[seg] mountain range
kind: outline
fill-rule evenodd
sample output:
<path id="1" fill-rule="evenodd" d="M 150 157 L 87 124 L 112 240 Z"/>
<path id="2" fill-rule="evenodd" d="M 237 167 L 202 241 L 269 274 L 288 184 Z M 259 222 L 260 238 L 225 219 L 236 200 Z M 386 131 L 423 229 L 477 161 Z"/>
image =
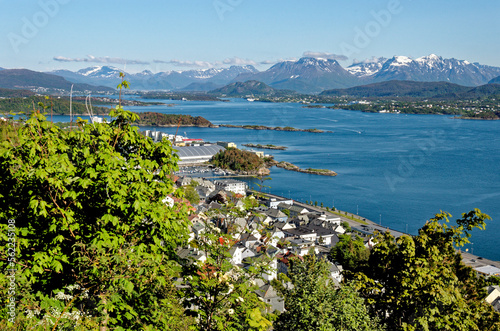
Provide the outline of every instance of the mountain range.
<path id="1" fill-rule="evenodd" d="M 319 58 L 305 57 L 295 61 L 282 61 L 261 72 L 251 65 L 181 71 L 170 71 L 154 73 L 147 70 L 137 73 L 125 73 L 132 89 L 139 90 L 198 91 L 210 91 L 235 82 L 260 81 L 275 89 L 293 90 L 302 93 L 320 93 L 326 90 L 347 88 L 381 82 L 396 80 L 428 82 L 447 82 L 471 87 L 500 82 L 500 68 L 456 59 L 446 59 L 431 53 L 431 55 L 413 59 L 403 56 L 395 56 L 389 59 L 383 58 L 373 58 L 369 60 L 355 63 L 346 68 L 342 67 L 336 60 Z M 55 75 L 61 77 L 66 81 L 59 81 L 58 86 L 65 88 L 72 83 L 79 84 L 89 84 L 77 87 L 89 90 L 91 85 L 115 89 L 120 82 L 119 74 L 121 70 L 110 66 L 94 66 L 76 71 L 58 70 L 47 73 L 45 85 L 54 84 Z M 26 87 L 41 84 L 40 77 L 29 71 L 33 78 L 23 81 L 6 81 L 1 87 L 12 88 L 16 86 Z M 0 69 L 0 73 L 13 77 L 11 69 Z"/>
<path id="2" fill-rule="evenodd" d="M 403 56 L 396 56 L 390 59 L 380 59 L 370 63 L 366 63 L 354 64 L 347 68 L 348 71 L 360 78 L 365 79 L 367 83 L 395 80 L 401 80 L 424 81 L 432 82 L 441 81 L 467 86 L 478 86 L 488 83 L 491 79 L 500 75 L 500 68 L 471 63 L 465 60 L 445 59 L 432 53 L 431 55 L 414 59 Z"/>
<path id="3" fill-rule="evenodd" d="M 395 56 L 389 59 L 381 58 L 354 64 L 346 68 L 341 67 L 336 60 L 316 58 L 302 58 L 295 62 L 290 61 L 278 63 L 266 71 L 252 74 L 243 74 L 237 77 L 234 81 L 258 80 L 276 88 L 285 88 L 304 93 L 317 93 L 325 90 L 351 87 L 392 80 L 402 80 L 426 82 L 447 82 L 471 87 L 485 84 L 500 74 L 500 68 L 473 63 L 463 60 L 447 59 L 431 54 L 431 55 L 415 59 L 403 56 Z"/>
<path id="4" fill-rule="evenodd" d="M 13 89 L 20 89 L 36 91 L 42 90 L 52 92 L 70 92 L 72 85 L 75 92 L 87 92 L 85 91 L 95 92 L 99 91 L 104 92 L 112 92 L 112 89 L 88 84 L 74 84 L 62 77 L 56 75 L 38 72 L 26 69 L 4 69 L 0 71 L 0 88 Z"/>
<path id="5" fill-rule="evenodd" d="M 217 69 L 213 68 L 201 70 L 173 71 L 154 73 L 147 70 L 133 74 L 126 73 L 126 79 L 130 84 L 133 89 L 142 90 L 197 90 L 205 91 L 224 86 L 239 75 L 245 73 L 255 73 L 259 71 L 252 66 L 249 65 L 245 66 L 232 66 L 228 68 L 221 68 Z M 95 66 L 74 72 L 67 70 L 57 70 L 49 73 L 61 76 L 73 82 L 102 85 L 108 87 L 115 88 L 120 82 L 119 74 L 121 70 L 108 66 Z"/>

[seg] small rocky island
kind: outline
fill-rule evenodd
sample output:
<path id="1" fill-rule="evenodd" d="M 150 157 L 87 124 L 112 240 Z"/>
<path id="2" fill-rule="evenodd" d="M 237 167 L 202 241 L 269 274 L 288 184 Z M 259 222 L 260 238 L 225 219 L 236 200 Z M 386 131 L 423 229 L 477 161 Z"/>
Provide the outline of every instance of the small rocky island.
<path id="1" fill-rule="evenodd" d="M 237 128 L 252 130 L 269 130 L 282 131 L 301 132 L 320 133 L 324 133 L 325 131 L 317 129 L 301 129 L 290 127 L 271 127 L 260 125 L 239 125 L 221 124 L 220 127 Z"/>
<path id="2" fill-rule="evenodd" d="M 287 170 L 299 172 L 304 173 L 319 175 L 326 176 L 335 176 L 338 174 L 337 173 L 331 170 L 325 169 L 315 169 L 311 168 L 303 169 L 291 163 L 284 161 L 278 162 L 273 160 L 272 164 L 268 162 L 268 165 L 274 166 Z"/>
<path id="3" fill-rule="evenodd" d="M 254 144 L 248 143 L 250 144 L 242 144 L 243 146 L 253 148 L 261 149 L 278 150 L 286 150 L 287 148 L 288 147 L 282 146 L 277 146 L 269 144 L 265 145 L 258 144 Z"/>

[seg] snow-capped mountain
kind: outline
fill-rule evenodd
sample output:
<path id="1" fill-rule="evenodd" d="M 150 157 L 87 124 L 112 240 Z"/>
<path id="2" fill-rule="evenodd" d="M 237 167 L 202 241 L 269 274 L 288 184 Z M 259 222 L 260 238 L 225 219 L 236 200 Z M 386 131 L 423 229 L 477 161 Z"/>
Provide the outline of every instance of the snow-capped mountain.
<path id="1" fill-rule="evenodd" d="M 443 81 L 466 86 L 478 86 L 487 83 L 500 75 L 500 68 L 473 63 L 464 60 L 448 59 L 433 54 L 415 59 L 405 56 L 395 56 L 389 59 L 381 58 L 374 58 L 364 61 L 358 61 L 345 69 L 335 60 L 309 57 L 305 57 L 295 61 L 283 61 L 274 65 L 267 70 L 260 72 L 252 66 L 232 66 L 228 68 L 214 68 L 198 70 L 170 71 L 156 73 L 146 70 L 139 73 L 131 74 L 126 73 L 126 79 L 131 83 L 131 88 L 141 90 L 180 90 L 189 86 L 188 90 L 195 88 L 208 89 L 215 86 L 223 86 L 233 82 L 242 82 L 250 80 L 256 80 L 267 84 L 274 88 L 294 90 L 303 93 L 317 93 L 324 90 L 350 87 L 385 81 L 400 80 L 436 82 Z M 120 83 L 119 69 L 108 66 L 95 66 L 74 72 L 66 70 L 53 71 L 49 73 L 61 76 L 74 83 L 83 83 L 95 85 L 101 85 L 114 88 Z"/>
<path id="2" fill-rule="evenodd" d="M 500 68 L 481 65 L 477 63 L 471 63 L 465 60 L 449 59 L 445 59 L 434 54 L 414 59 L 403 56 L 396 56 L 386 61 L 378 71 L 371 75 L 364 77 L 374 82 L 379 82 L 393 80 L 432 81 L 444 81 L 466 86 L 476 86 L 485 84 L 490 80 L 500 74 Z"/>
<path id="3" fill-rule="evenodd" d="M 357 62 L 346 68 L 348 72 L 358 77 L 365 77 L 370 76 L 376 73 L 381 69 L 383 65 L 387 60 L 386 58 L 382 57 L 376 58 L 375 56 L 374 58 L 361 62 Z"/>
<path id="4" fill-rule="evenodd" d="M 91 67 L 79 70 L 77 73 L 81 75 L 86 77 L 99 78 L 112 78 L 119 77 L 120 70 L 114 67 L 106 66 L 93 66 L 95 67 Z"/>
<path id="5" fill-rule="evenodd" d="M 175 71 L 160 72 L 155 74 L 148 70 L 133 74 L 129 74 L 124 72 L 128 81 L 133 89 L 155 90 L 164 90 L 181 89 L 193 83 L 213 83 L 217 86 L 221 86 L 228 83 L 240 74 L 245 73 L 254 73 L 258 72 L 252 65 L 245 66 L 232 66 L 228 68 L 214 68 L 199 70 Z M 121 81 L 119 74 L 122 70 L 108 66 L 95 66 L 82 69 L 76 72 L 65 70 L 58 70 L 50 73 L 61 76 L 73 82 L 108 86 L 115 88 Z"/>
<path id="6" fill-rule="evenodd" d="M 254 74 L 244 74 L 237 77 L 234 81 L 240 81 L 255 80 L 263 82 L 277 89 L 289 89 L 304 93 L 316 93 L 326 89 L 350 87 L 359 84 L 359 79 L 345 70 L 336 60 L 309 57 L 305 57 L 295 61 L 286 61 L 278 63 L 265 71 Z"/>

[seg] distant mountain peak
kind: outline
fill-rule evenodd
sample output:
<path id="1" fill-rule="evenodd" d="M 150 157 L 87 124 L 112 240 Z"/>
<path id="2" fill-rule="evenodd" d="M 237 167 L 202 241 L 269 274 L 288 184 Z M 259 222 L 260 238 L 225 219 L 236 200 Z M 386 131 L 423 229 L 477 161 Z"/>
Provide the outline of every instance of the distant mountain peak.
<path id="1" fill-rule="evenodd" d="M 393 58 L 388 61 L 390 61 L 389 64 L 391 66 L 406 66 L 414 62 L 410 57 L 404 56 L 394 56 Z"/>
<path id="2" fill-rule="evenodd" d="M 85 68 L 78 71 L 77 73 L 84 76 L 91 77 L 118 77 L 119 75 L 120 70 L 117 68 L 110 66 L 92 66 L 94 67 Z"/>

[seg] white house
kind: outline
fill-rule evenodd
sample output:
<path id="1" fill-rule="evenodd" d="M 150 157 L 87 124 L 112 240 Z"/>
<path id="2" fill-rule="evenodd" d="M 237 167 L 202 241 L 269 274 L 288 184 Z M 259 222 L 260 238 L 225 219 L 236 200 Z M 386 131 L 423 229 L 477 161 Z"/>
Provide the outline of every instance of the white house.
<path id="1" fill-rule="evenodd" d="M 244 196 L 246 195 L 246 191 L 248 187 L 247 183 L 240 181 L 232 179 L 227 179 L 223 180 L 215 180 L 214 183 L 217 189 L 222 189 L 226 191 L 232 192 L 236 194 L 240 194 Z"/>

